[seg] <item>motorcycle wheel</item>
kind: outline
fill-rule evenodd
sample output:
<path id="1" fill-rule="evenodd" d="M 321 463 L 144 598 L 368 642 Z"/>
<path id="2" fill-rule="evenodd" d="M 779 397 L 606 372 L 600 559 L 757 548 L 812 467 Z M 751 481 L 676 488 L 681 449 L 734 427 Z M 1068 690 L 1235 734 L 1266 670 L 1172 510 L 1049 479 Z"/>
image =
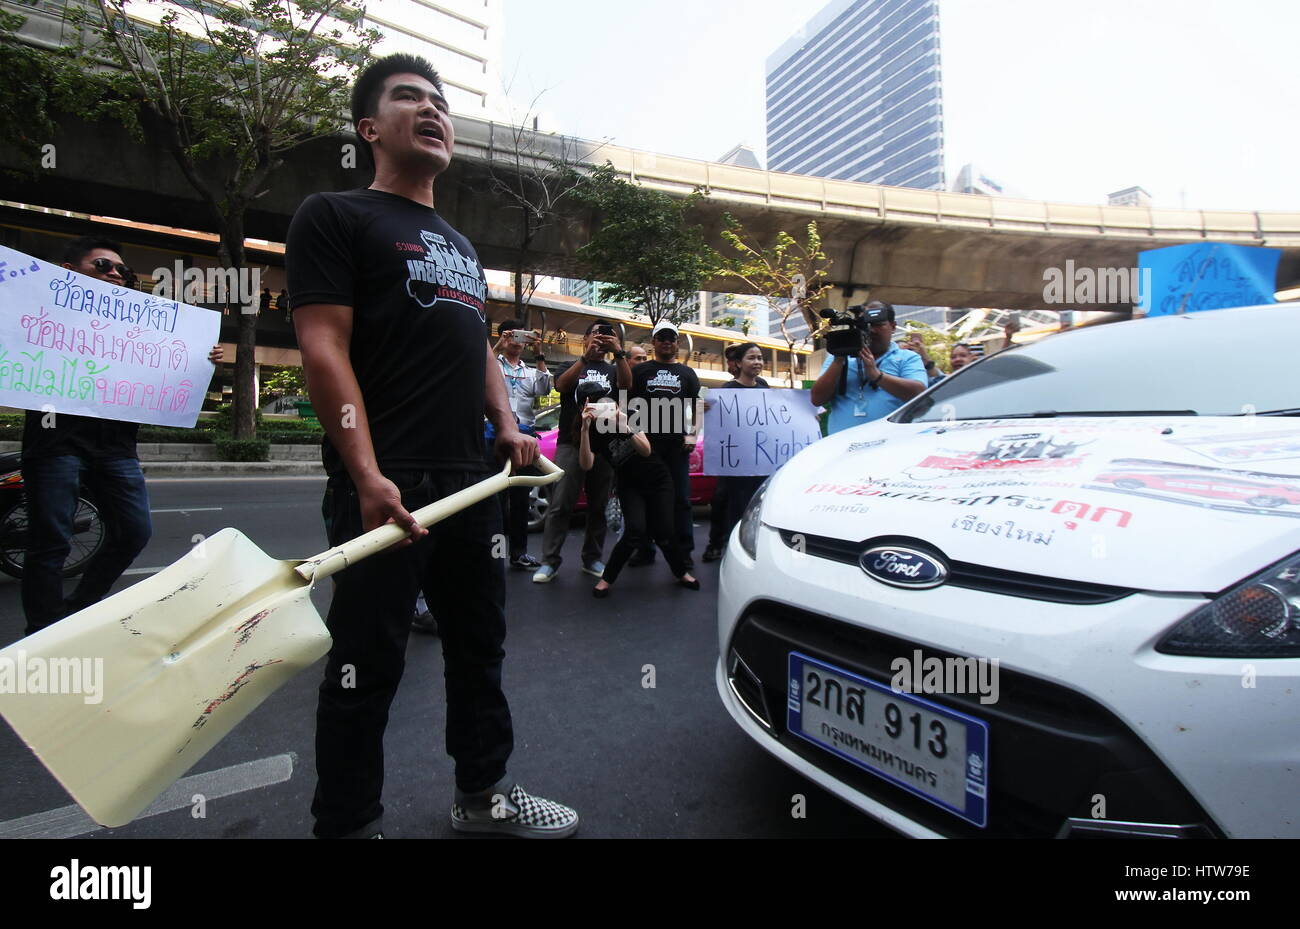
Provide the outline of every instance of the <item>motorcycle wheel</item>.
<path id="1" fill-rule="evenodd" d="M 89 562 L 101 549 L 105 538 L 105 528 L 97 506 L 80 496 L 74 518 L 69 553 L 63 567 L 63 576 L 70 577 L 81 574 Z M 19 500 L 0 513 L 0 571 L 21 579 L 27 544 L 28 519 L 24 501 Z"/>

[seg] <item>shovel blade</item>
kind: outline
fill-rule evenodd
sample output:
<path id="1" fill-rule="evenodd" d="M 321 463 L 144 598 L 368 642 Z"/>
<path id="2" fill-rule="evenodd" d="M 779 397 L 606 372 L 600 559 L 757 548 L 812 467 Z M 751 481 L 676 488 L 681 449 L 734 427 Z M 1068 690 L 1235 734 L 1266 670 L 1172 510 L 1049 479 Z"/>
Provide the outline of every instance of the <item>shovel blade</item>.
<path id="1" fill-rule="evenodd" d="M 127 824 L 288 679 L 327 653 L 332 640 L 310 599 L 311 585 L 293 570 L 300 562 L 273 560 L 237 530 L 227 528 L 209 538 L 183 558 L 152 577 L 0 651 L 0 713 L 94 821 L 109 827 Z"/>

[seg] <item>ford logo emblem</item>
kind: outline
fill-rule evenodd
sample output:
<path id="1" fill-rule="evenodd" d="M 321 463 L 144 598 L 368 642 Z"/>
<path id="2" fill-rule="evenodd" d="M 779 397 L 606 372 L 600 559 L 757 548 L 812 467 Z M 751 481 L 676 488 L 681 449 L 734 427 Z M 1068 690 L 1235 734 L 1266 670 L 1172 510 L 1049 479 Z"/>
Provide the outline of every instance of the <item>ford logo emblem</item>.
<path id="1" fill-rule="evenodd" d="M 942 585 L 948 577 L 949 569 L 941 560 L 913 549 L 897 546 L 879 546 L 867 549 L 860 557 L 859 562 L 862 569 L 875 579 L 892 586 L 917 589 L 931 588 Z"/>

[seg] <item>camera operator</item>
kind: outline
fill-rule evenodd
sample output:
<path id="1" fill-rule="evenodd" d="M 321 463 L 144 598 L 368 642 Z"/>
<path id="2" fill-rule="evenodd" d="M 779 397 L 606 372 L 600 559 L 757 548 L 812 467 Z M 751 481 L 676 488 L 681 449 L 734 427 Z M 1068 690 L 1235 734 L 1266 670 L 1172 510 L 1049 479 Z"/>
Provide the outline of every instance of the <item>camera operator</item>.
<path id="1" fill-rule="evenodd" d="M 536 435 L 534 400 L 550 394 L 552 379 L 540 350 L 540 337 L 517 320 L 506 320 L 498 325 L 498 340 L 493 350 L 505 382 L 511 408 L 515 415 L 520 432 L 527 435 Z M 527 487 L 514 487 L 500 495 L 503 517 L 509 542 L 510 564 L 517 569 L 537 570 L 542 563 L 527 552 L 527 525 L 531 489 Z M 526 345 L 531 351 L 536 368 L 530 368 L 522 359 Z M 487 460 L 495 462 L 494 440 L 487 445 Z"/>
<path id="2" fill-rule="evenodd" d="M 867 328 L 862 348 L 854 357 L 829 355 L 811 391 L 813 405 L 830 407 L 828 433 L 832 434 L 888 415 L 926 388 L 927 380 L 923 361 L 916 353 L 902 349 L 892 342 L 896 327 L 894 306 L 873 300 L 863 310 L 860 324 Z M 840 390 L 842 381 L 848 385 L 845 391 Z"/>
<path id="3" fill-rule="evenodd" d="M 580 489 L 585 486 L 587 502 L 586 526 L 582 553 L 584 573 L 600 578 L 606 568 L 602 560 L 606 529 L 605 511 L 610 495 L 614 472 L 608 463 L 600 459 L 588 472 L 580 468 L 577 447 L 574 443 L 574 422 L 578 415 L 577 391 L 585 384 L 598 384 L 611 391 L 631 387 L 632 370 L 611 324 L 598 320 L 591 323 L 584 337 L 583 356 L 555 379 L 555 386 L 562 398 L 554 462 L 565 471 L 565 476 L 551 487 L 543 537 L 542 564 L 532 577 L 533 583 L 548 583 L 554 579 L 562 561 L 561 551 L 568 531 L 570 516 Z M 614 354 L 616 365 L 605 361 L 608 354 Z"/>

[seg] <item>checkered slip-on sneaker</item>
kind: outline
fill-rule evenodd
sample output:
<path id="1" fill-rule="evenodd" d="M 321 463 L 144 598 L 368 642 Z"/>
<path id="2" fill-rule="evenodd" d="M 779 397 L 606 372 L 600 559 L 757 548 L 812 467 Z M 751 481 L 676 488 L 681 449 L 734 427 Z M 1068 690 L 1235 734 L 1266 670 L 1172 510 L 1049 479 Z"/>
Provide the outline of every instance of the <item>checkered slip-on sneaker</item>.
<path id="1" fill-rule="evenodd" d="M 454 802 L 451 811 L 451 825 L 454 830 L 463 832 L 496 833 L 527 838 L 564 838 L 576 832 L 579 820 L 576 811 L 564 805 L 528 794 L 519 785 L 514 784 L 507 795 L 496 794 L 496 802 L 484 809 L 472 809 Z"/>

